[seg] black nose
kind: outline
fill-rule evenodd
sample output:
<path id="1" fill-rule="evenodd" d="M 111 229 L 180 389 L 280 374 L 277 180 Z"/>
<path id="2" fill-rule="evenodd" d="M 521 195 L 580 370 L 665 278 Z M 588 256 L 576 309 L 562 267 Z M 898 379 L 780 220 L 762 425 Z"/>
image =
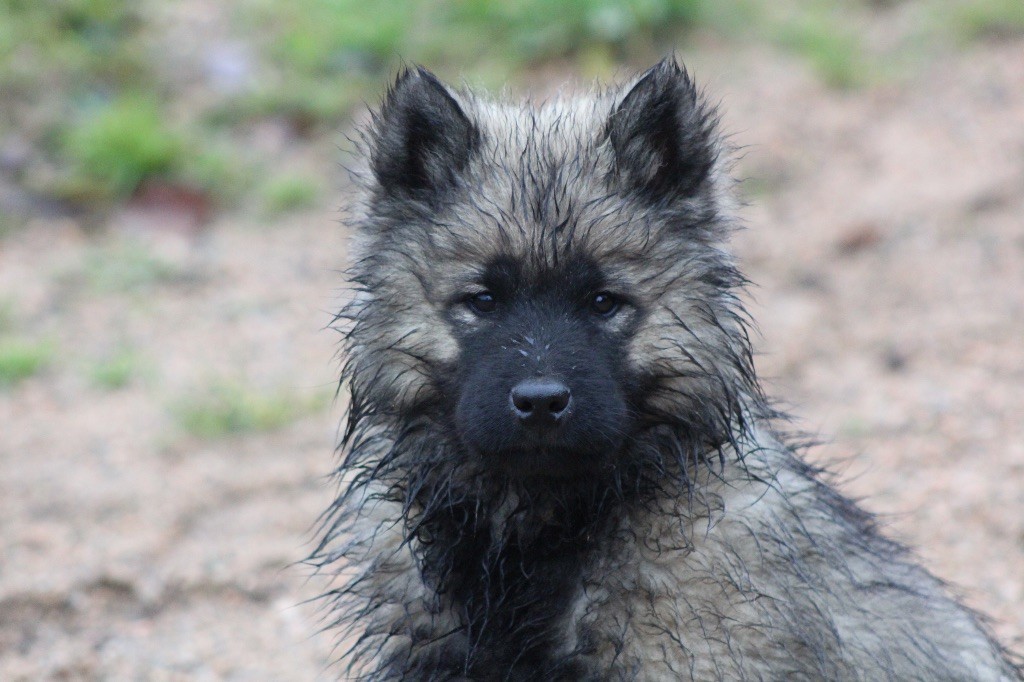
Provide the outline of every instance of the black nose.
<path id="1" fill-rule="evenodd" d="M 513 411 L 524 424 L 535 426 L 548 426 L 553 425 L 566 415 L 571 401 L 571 393 L 567 385 L 552 379 L 537 378 L 525 380 L 513 387 L 510 393 L 510 399 Z"/>

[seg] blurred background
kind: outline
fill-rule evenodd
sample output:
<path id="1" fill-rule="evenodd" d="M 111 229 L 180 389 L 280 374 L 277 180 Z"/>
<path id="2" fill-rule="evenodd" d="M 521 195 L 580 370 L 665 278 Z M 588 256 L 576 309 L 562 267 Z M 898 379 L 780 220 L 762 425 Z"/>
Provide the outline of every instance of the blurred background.
<path id="1" fill-rule="evenodd" d="M 842 472 L 845 492 L 865 499 L 897 536 L 915 545 L 928 566 L 960 587 L 966 602 L 991 614 L 998 635 L 1024 649 L 1024 61 L 1024 4 L 1019 0 L 387 0 L 0 0 L 0 680 L 305 680 L 330 678 L 331 637 L 317 634 L 316 609 L 301 603 L 325 587 L 291 564 L 304 557 L 316 517 L 330 502 L 334 444 L 344 405 L 334 400 L 338 336 L 326 328 L 343 295 L 346 137 L 403 63 L 420 62 L 450 80 L 540 99 L 568 82 L 619 81 L 675 50 L 722 108 L 725 128 L 739 147 L 745 225 L 734 246 L 754 283 L 749 303 L 761 326 L 759 366 L 769 387 L 824 444 L 811 454 Z"/>

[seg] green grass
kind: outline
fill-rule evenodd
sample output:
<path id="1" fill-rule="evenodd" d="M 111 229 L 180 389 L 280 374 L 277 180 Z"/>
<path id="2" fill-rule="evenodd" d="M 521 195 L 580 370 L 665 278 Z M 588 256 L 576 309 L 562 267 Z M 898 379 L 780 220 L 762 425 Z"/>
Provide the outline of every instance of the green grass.
<path id="1" fill-rule="evenodd" d="M 0 241 L 9 234 L 13 234 L 24 221 L 24 217 L 20 216 L 16 216 L 12 213 L 7 211 L 0 211 Z"/>
<path id="2" fill-rule="evenodd" d="M 303 396 L 287 390 L 262 391 L 239 383 L 216 382 L 210 386 L 196 390 L 193 394 L 182 397 L 172 405 L 171 410 L 180 429 L 189 435 L 210 439 L 278 429 L 324 407 L 327 403 L 321 395 Z"/>
<path id="3" fill-rule="evenodd" d="M 262 188 L 263 199 L 267 210 L 271 213 L 280 213 L 314 206 L 320 194 L 319 184 L 313 178 L 297 175 L 280 175 L 269 180 Z"/>
<path id="4" fill-rule="evenodd" d="M 113 391 L 127 386 L 141 374 L 143 365 L 137 353 L 126 349 L 122 349 L 114 354 L 95 363 L 89 369 L 89 379 L 93 385 L 104 390 Z"/>
<path id="5" fill-rule="evenodd" d="M 115 197 L 132 183 L 132 176 L 161 164 L 167 153 L 165 139 L 152 139 L 152 131 L 139 130 L 152 125 L 153 109 L 163 106 L 157 98 L 134 119 L 122 98 L 123 91 L 156 91 L 154 61 L 144 45 L 144 19 L 138 3 L 131 0 L 5 0 L 0 3 L 0 115 L 0 137 L 12 131 L 36 149 L 31 162 L 21 170 L 21 182 L 35 192 L 88 202 Z M 125 128 L 123 141 L 118 134 L 123 124 Z"/>
<path id="6" fill-rule="evenodd" d="M 239 4 L 239 22 L 250 27 L 250 34 L 267 36 L 264 49 L 279 72 L 278 78 L 250 97 L 244 108 L 305 120 L 330 122 L 342 119 L 351 106 L 378 93 L 382 82 L 402 61 L 427 63 L 447 75 L 465 75 L 471 80 L 494 84 L 505 81 L 521 69 L 553 59 L 578 57 L 586 61 L 608 50 L 624 57 L 640 48 L 662 52 L 672 46 L 679 32 L 697 23 L 705 4 L 700 0 L 489 0 L 465 0 L 429 3 L 413 0 L 396 0 L 376 4 L 361 0 L 296 0 L 290 4 L 267 0 L 248 0 Z"/>
<path id="7" fill-rule="evenodd" d="M 842 27 L 836 18 L 820 11 L 799 12 L 776 28 L 776 40 L 783 46 L 800 55 L 808 61 L 827 85 L 840 89 L 848 89 L 863 84 L 871 70 L 866 63 L 864 54 L 857 36 Z"/>
<path id="8" fill-rule="evenodd" d="M 93 83 L 109 87 L 128 82 L 140 83 L 148 79 L 150 70 L 147 57 L 139 42 L 143 21 L 136 2 L 131 0 L 6 0 L 0 3 L 0 65 L 0 83 L 13 88 L 37 88 L 41 85 L 52 84 L 67 88 L 70 94 L 76 95 L 88 90 Z"/>
<path id="9" fill-rule="evenodd" d="M 130 196 L 145 180 L 186 184 L 224 203 L 235 200 L 246 155 L 244 143 L 234 139 L 228 150 L 215 143 L 216 132 L 203 123 L 204 106 L 175 107 L 181 93 L 180 76 L 164 63 L 159 44 L 159 27 L 152 25 L 153 9 L 132 0 L 0 0 L 0 127 L 0 138 L 13 132 L 35 149 L 29 163 L 19 170 L 19 181 L 32 192 L 62 199 L 86 208 L 101 208 Z M 0 233 L 15 228 L 3 223 Z"/>
<path id="10" fill-rule="evenodd" d="M 786 186 L 788 179 L 784 171 L 775 169 L 765 169 L 761 172 L 744 177 L 739 185 L 739 192 L 742 197 L 750 200 L 771 195 L 778 192 Z"/>
<path id="11" fill-rule="evenodd" d="M 133 293 L 147 290 L 159 285 L 171 283 L 182 280 L 185 275 L 181 270 L 165 260 L 154 255 L 142 245 L 134 242 L 125 242 L 94 248 L 86 253 L 80 269 L 65 277 L 74 283 L 79 282 L 92 292 L 101 294 L 116 293 Z"/>
<path id="12" fill-rule="evenodd" d="M 178 178 L 189 186 L 201 188 L 221 204 L 233 204 L 241 201 L 254 186 L 258 173 L 258 165 L 248 152 L 232 141 L 211 136 L 201 142 L 191 141 L 186 148 L 185 157 L 179 165 Z"/>
<path id="13" fill-rule="evenodd" d="M 992 36 L 1004 36 L 1024 34 L 1024 3 L 1020 0 L 966 0 L 955 4 L 948 16 L 955 31 L 964 38 L 971 40 Z"/>
<path id="14" fill-rule="evenodd" d="M 848 416 L 842 423 L 839 428 L 839 432 L 843 437 L 856 439 L 864 437 L 870 433 L 870 424 L 865 420 L 858 416 Z"/>
<path id="15" fill-rule="evenodd" d="M 599 44 L 623 48 L 634 40 L 650 43 L 670 37 L 671 31 L 695 25 L 700 17 L 703 3 L 698 0 L 630 0 L 619 2 L 584 0 L 514 0 L 503 2 L 478 0 L 449 3 L 445 31 L 438 31 L 436 50 L 451 56 L 470 47 L 474 50 L 472 57 L 479 57 L 496 50 L 515 64 L 535 63 L 546 59 L 572 55 L 585 46 Z M 462 40 L 451 41 L 452 33 Z"/>
<path id="16" fill-rule="evenodd" d="M 168 123 L 164 106 L 153 95 L 132 93 L 94 105 L 62 128 L 57 146 L 57 155 L 67 163 L 54 192 L 64 197 L 80 202 L 97 204 L 128 198 L 146 179 L 185 185 L 198 189 L 217 199 L 229 201 L 235 199 L 251 186 L 255 172 L 239 145 L 217 140 L 197 124 L 179 131 Z"/>
<path id="17" fill-rule="evenodd" d="M 542 65 L 571 61 L 584 76 L 610 77 L 622 63 L 646 64 L 674 49 L 684 49 L 693 29 L 701 28 L 736 43 L 774 43 L 806 60 L 826 84 L 839 89 L 869 85 L 887 76 L 915 46 L 871 48 L 856 21 L 885 11 L 864 0 L 841 3 L 830 0 L 577 0 L 291 0 L 230 0 L 220 5 L 237 41 L 252 51 L 235 91 L 206 86 L 201 73 L 181 74 L 189 63 L 166 58 L 156 5 L 128 0 L 0 0 L 0 140 L 12 135 L 33 147 L 30 162 L 18 170 L 18 182 L 31 192 L 67 200 L 91 210 L 128 199 L 144 182 L 179 184 L 201 193 L 214 206 L 252 201 L 272 214 L 312 205 L 322 188 L 299 177 L 279 177 L 261 183 L 260 123 L 272 118 L 286 122 L 301 144 L 326 141 L 363 101 L 375 102 L 384 84 L 403 63 L 424 63 L 455 83 L 461 78 L 488 88 L 501 86 Z M 923 54 L 938 40 L 1024 33 L 1024 0 L 906 0 L 933 8 L 914 36 Z M 0 238 L 21 225 L 14 219 L 0 215 Z"/>
<path id="18" fill-rule="evenodd" d="M 123 198 L 131 194 L 144 179 L 169 176 L 180 168 L 185 145 L 179 135 L 172 131 L 165 120 L 158 102 L 150 96 L 127 95 L 95 107 L 64 132 L 60 150 L 71 165 L 72 179 L 70 183 L 82 198 L 106 199 Z"/>
<path id="19" fill-rule="evenodd" d="M 13 331 L 16 320 L 13 301 L 5 299 L 0 299 L 0 334 L 4 334 Z"/>
<path id="20" fill-rule="evenodd" d="M 9 338 L 0 340 L 0 388 L 10 387 L 41 372 L 51 364 L 54 354 L 54 350 L 50 344 Z"/>

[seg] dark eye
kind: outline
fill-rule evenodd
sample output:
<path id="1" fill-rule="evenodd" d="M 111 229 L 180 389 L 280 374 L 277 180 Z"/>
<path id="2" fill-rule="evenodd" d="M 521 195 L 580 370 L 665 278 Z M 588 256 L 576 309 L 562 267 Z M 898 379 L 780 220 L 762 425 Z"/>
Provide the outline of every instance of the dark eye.
<path id="1" fill-rule="evenodd" d="M 592 297 L 591 304 L 591 309 L 595 314 L 606 317 L 609 317 L 615 313 L 619 306 L 619 302 L 617 298 L 608 292 L 599 292 Z"/>
<path id="2" fill-rule="evenodd" d="M 471 309 L 480 314 L 487 314 L 493 312 L 496 308 L 497 302 L 493 294 L 488 291 L 482 291 L 472 295 L 466 300 Z"/>

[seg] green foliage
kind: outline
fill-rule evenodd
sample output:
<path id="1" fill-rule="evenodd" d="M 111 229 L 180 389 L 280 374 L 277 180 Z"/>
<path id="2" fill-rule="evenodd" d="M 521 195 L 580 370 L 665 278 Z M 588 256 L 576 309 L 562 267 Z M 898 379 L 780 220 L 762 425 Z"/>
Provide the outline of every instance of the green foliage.
<path id="1" fill-rule="evenodd" d="M 202 144 L 196 143 L 190 144 L 184 158 L 180 160 L 181 171 L 177 174 L 185 184 L 204 190 L 222 203 L 233 203 L 243 198 L 246 192 L 253 187 L 257 174 L 257 164 L 241 149 L 239 145 L 228 140 L 203 140 Z"/>
<path id="2" fill-rule="evenodd" d="M 117 99 L 92 107 L 77 120 L 68 123 L 61 137 L 59 151 L 69 166 L 62 193 L 70 198 L 81 200 L 105 200 L 127 198 L 144 180 L 156 178 L 171 183 L 182 182 L 222 199 L 235 197 L 251 184 L 253 170 L 235 145 L 214 142 L 196 127 L 179 133 L 166 122 L 165 107 L 152 95 L 126 94 Z"/>
<path id="3" fill-rule="evenodd" d="M 953 26 L 964 38 L 971 39 L 992 36 L 1018 35 L 1024 33 L 1024 0 L 966 0 L 955 5 L 950 15 Z"/>
<path id="4" fill-rule="evenodd" d="M 489 87 L 499 86 L 534 66 L 571 59 L 583 75 L 606 76 L 621 62 L 644 63 L 681 46 L 693 27 L 707 27 L 736 41 L 773 42 L 807 60 L 830 87 L 849 88 L 869 84 L 902 62 L 894 52 L 907 51 L 906 41 L 897 49 L 871 49 L 855 22 L 879 11 L 880 2 L 819 0 L 432 0 L 291 0 L 232 0 L 216 5 L 215 14 L 232 27 L 246 57 L 234 85 L 220 91 L 198 73 L 179 73 L 216 59 L 216 45 L 197 45 L 168 60 L 155 4 L 125 0 L 0 0 L 0 140 L 11 133 L 36 151 L 16 180 L 35 194 L 57 196 L 91 208 L 126 199 L 147 179 L 186 186 L 219 204 L 242 200 L 255 192 L 270 212 L 289 210 L 315 202 L 316 187 L 294 177 L 257 182 L 261 127 L 252 123 L 271 117 L 285 121 L 296 138 L 321 140 L 338 130 L 355 106 L 374 99 L 399 63 L 425 63 L 445 76 Z M 1024 33 L 1024 0 L 913 0 L 932 20 L 922 22 L 912 38 L 922 46 L 953 34 L 965 38 Z M 13 217 L 0 215 L 0 235 L 18 228 Z"/>
<path id="5" fill-rule="evenodd" d="M 0 340 L 0 388 L 10 387 L 38 373 L 44 369 L 51 363 L 54 353 L 52 346 L 46 343 L 34 342 L 8 338 Z"/>
<path id="6" fill-rule="evenodd" d="M 188 434 L 203 438 L 216 438 L 247 433 L 271 431 L 282 427 L 323 407 L 325 403 L 321 396 L 298 396 L 290 391 L 258 391 L 242 384 L 225 382 L 216 382 L 211 385 L 177 401 L 172 407 L 172 411 L 180 428 Z"/>
<path id="7" fill-rule="evenodd" d="M 450 3 L 451 12 L 447 25 L 457 31 L 479 36 L 472 44 L 479 50 L 495 44 L 508 56 L 528 61 L 570 54 L 586 45 L 596 43 L 623 45 L 632 38 L 645 36 L 649 39 L 666 35 L 665 30 L 691 25 L 699 19 L 702 3 L 698 0 L 633 0 L 622 2 L 583 0 L 513 0 L 506 2 L 494 2 L 490 0 L 471 0 Z"/>
<path id="8" fill-rule="evenodd" d="M 418 18 L 423 16 L 429 8 L 423 7 L 417 13 L 415 0 L 392 0 L 376 3 L 363 0 L 298 0 L 287 5 L 275 2 L 261 2 L 265 26 L 278 35 L 271 47 L 271 54 L 288 63 L 291 69 L 301 74 L 342 75 L 360 60 L 376 59 L 383 63 L 400 50 L 408 47 Z M 419 31 L 419 35 L 426 35 L 429 31 Z"/>
<path id="9" fill-rule="evenodd" d="M 383 4 L 357 0 L 298 0 L 288 4 L 262 0 L 248 0 L 242 6 L 256 33 L 268 35 L 267 50 L 282 74 L 280 81 L 255 94 L 256 108 L 294 117 L 328 121 L 340 118 L 351 105 L 374 92 L 398 59 L 437 65 L 456 64 L 469 76 L 503 80 L 523 66 L 599 48 L 625 51 L 631 46 L 664 42 L 667 46 L 673 33 L 698 21 L 704 2 L 697 0 L 461 0 L 426 3 L 415 0 L 394 0 Z"/>
<path id="10" fill-rule="evenodd" d="M 138 82 L 148 76 L 149 66 L 138 41 L 142 22 L 137 3 L 130 0 L 6 0 L 0 5 L 0 82 L 10 86 L 56 85 L 77 93 L 96 84 L 109 86 L 130 81 Z"/>
<path id="11" fill-rule="evenodd" d="M 829 86 L 839 88 L 850 88 L 861 84 L 868 71 L 858 37 L 843 28 L 838 19 L 823 11 L 812 7 L 791 16 L 785 23 L 778 25 L 776 36 L 779 43 L 806 58 Z"/>
<path id="12" fill-rule="evenodd" d="M 155 47 L 147 5 L 129 0 L 1 0 L 0 5 L 0 101 L 0 139 L 10 130 L 33 146 L 37 152 L 21 171 L 21 181 L 33 192 L 70 200 L 86 207 L 98 207 L 127 197 L 146 179 L 186 183 L 218 199 L 234 196 L 238 189 L 239 150 L 231 148 L 232 163 L 219 163 L 211 156 L 210 133 L 197 120 L 188 118 L 171 124 L 168 113 L 172 99 L 180 94 L 166 85 L 176 74 L 169 73 Z M 0 232 L 11 229 L 5 220 Z"/>
<path id="13" fill-rule="evenodd" d="M 314 206 L 321 190 L 317 182 L 311 178 L 297 175 L 280 175 L 267 182 L 262 191 L 267 210 L 272 213 L 279 213 Z"/>
<path id="14" fill-rule="evenodd" d="M 123 349 L 116 353 L 93 364 L 89 369 L 89 378 L 96 387 L 107 390 L 115 390 L 125 387 L 139 375 L 142 365 L 139 356 L 131 350 Z"/>
<path id="15" fill-rule="evenodd" d="M 373 3 L 362 0 L 298 0 L 292 3 L 257 2 L 257 16 L 262 18 L 261 25 L 280 37 L 271 45 L 271 52 L 296 73 L 335 76 L 356 70 L 379 71 L 400 54 L 404 59 L 451 61 L 468 64 L 484 55 L 498 53 L 518 64 L 571 54 L 589 43 L 622 44 L 637 35 L 652 35 L 696 21 L 702 3 L 698 0 L 503 0 L 467 0 L 429 3 L 407 0 Z"/>
<path id="16" fill-rule="evenodd" d="M 63 154 L 73 165 L 74 184 L 87 193 L 103 198 L 125 197 L 134 191 L 143 180 L 152 177 L 170 174 L 179 167 L 184 146 L 181 140 L 164 121 L 157 101 L 149 97 L 132 95 L 123 97 L 94 108 L 81 120 L 67 130 L 61 145 Z"/>

